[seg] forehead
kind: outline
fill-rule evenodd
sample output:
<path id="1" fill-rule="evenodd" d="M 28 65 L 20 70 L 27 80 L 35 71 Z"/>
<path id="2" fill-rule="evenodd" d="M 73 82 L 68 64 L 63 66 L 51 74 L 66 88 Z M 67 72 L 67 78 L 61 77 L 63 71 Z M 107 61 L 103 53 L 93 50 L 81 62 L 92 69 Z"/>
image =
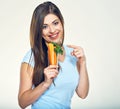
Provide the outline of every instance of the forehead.
<path id="1" fill-rule="evenodd" d="M 59 19 L 56 15 L 53 14 L 49 14 L 45 16 L 44 20 L 44 24 L 49 24 L 56 20 L 60 20 Z"/>

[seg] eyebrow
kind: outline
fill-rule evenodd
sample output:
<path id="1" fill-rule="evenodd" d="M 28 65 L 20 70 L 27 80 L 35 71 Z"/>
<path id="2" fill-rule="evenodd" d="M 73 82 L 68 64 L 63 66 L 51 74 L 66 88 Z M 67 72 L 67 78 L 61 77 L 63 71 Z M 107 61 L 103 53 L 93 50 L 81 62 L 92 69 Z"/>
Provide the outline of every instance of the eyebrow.
<path id="1" fill-rule="evenodd" d="M 56 19 L 51 22 L 53 23 L 57 21 L 59 21 L 59 19 Z M 49 25 L 47 24 L 42 24 L 45 25 Z"/>
<path id="2" fill-rule="evenodd" d="M 57 22 L 55 21 L 59 21 L 59 19 L 55 19 L 52 23 Z"/>

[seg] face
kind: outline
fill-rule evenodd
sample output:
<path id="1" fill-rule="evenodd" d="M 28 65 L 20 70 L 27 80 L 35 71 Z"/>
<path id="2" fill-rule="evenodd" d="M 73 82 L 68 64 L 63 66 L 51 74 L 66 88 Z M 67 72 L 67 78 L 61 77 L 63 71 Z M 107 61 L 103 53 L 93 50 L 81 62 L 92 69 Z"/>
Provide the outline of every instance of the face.
<path id="1" fill-rule="evenodd" d="M 60 20 L 56 15 L 52 14 L 48 14 L 44 19 L 43 28 L 43 32 L 42 30 L 43 34 L 43 39 L 44 37 L 45 41 L 49 43 L 50 42 L 54 42 L 60 44 L 61 44 L 64 36 L 63 35 L 63 27 Z"/>

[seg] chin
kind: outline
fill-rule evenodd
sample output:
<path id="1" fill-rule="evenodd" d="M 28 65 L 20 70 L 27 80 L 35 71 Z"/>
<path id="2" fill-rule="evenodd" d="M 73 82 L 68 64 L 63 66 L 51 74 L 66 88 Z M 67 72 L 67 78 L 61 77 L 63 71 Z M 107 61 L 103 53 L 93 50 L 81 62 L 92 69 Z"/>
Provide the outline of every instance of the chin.
<path id="1" fill-rule="evenodd" d="M 60 45 L 64 44 L 63 43 L 63 41 L 61 40 L 57 41 L 52 41 Z"/>

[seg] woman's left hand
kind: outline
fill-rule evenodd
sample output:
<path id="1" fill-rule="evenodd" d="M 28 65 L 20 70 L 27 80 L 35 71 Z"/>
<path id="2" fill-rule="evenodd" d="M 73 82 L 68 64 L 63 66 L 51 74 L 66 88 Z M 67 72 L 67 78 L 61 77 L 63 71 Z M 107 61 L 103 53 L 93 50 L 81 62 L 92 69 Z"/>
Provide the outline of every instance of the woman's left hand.
<path id="1" fill-rule="evenodd" d="M 68 47 L 73 48 L 73 52 L 72 50 L 71 55 L 76 56 L 74 57 L 78 58 L 78 60 L 80 63 L 81 64 L 86 61 L 86 60 L 83 48 L 79 47 L 81 46 L 72 45 L 68 45 Z"/>

